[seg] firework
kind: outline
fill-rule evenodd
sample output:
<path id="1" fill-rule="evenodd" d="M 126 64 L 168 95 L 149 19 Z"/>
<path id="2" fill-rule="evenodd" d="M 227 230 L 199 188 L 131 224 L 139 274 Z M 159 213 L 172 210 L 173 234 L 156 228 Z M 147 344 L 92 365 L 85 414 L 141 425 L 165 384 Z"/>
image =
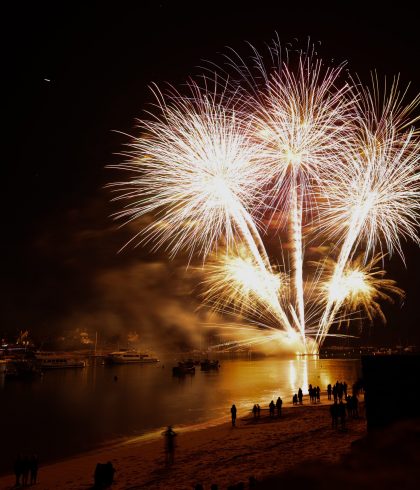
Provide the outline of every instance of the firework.
<path id="1" fill-rule="evenodd" d="M 403 296 L 402 292 L 377 264 L 396 251 L 403 259 L 402 240 L 410 239 L 419 244 L 418 232 L 420 205 L 420 140 L 414 125 L 417 119 L 412 113 L 420 101 L 420 96 L 406 104 L 406 90 L 400 91 L 397 78 L 381 96 L 378 79 L 374 77 L 371 91 L 350 77 L 349 82 L 341 82 L 343 66 L 328 67 L 312 53 L 301 52 L 293 64 L 288 54 L 283 59 L 280 45 L 276 42 L 269 52 L 274 66 L 266 67 L 260 54 L 255 49 L 252 62 L 257 68 L 257 76 L 244 64 L 229 60 L 241 80 L 232 83 L 234 95 L 227 96 L 226 86 L 189 83 L 186 96 L 173 89 L 163 94 L 155 87 L 155 110 L 139 123 L 140 136 L 133 138 L 126 152 L 127 162 L 116 167 L 130 172 L 129 180 L 111 185 L 118 199 L 127 204 L 116 216 L 128 222 L 146 215 L 154 217 L 133 239 L 143 243 L 152 242 L 155 249 L 164 245 L 172 257 L 182 250 L 203 260 L 205 302 L 221 313 L 240 314 L 249 324 L 238 328 L 245 336 L 240 345 L 273 341 L 298 342 L 306 352 L 315 352 L 324 340 L 333 324 L 347 321 L 356 311 L 372 322 L 374 318 L 385 319 L 379 303 Z M 263 231 L 280 235 L 285 227 L 290 237 L 291 268 L 272 266 L 263 239 Z M 309 242 L 328 245 L 327 254 L 312 277 L 304 277 L 305 245 Z"/>
<path id="2" fill-rule="evenodd" d="M 267 173 L 257 160 L 259 148 L 251 143 L 246 123 L 236 115 L 235 108 L 229 100 L 218 101 L 218 95 L 201 90 L 196 84 L 191 84 L 188 98 L 173 91 L 165 99 L 159 91 L 155 91 L 159 114 L 139 122 L 141 136 L 133 139 L 128 151 L 129 161 L 119 167 L 131 172 L 131 180 L 113 185 L 118 194 L 117 200 L 127 200 L 128 206 L 116 216 L 131 221 L 149 213 L 154 213 L 155 220 L 142 231 L 143 242 L 153 241 L 157 248 L 165 244 L 173 255 L 183 248 L 189 249 L 191 255 L 196 252 L 206 257 L 223 236 L 228 248 L 238 242 L 238 236 L 246 240 L 256 261 L 263 267 L 268 266 L 268 260 L 257 230 L 259 204 L 262 202 Z"/>
<path id="3" fill-rule="evenodd" d="M 276 69 L 264 73 L 265 84 L 256 100 L 256 112 L 254 116 L 257 137 L 264 146 L 264 158 L 269 162 L 273 180 L 272 198 L 275 210 L 280 206 L 289 210 L 290 238 L 292 245 L 292 256 L 294 293 L 302 338 L 305 339 L 305 308 L 303 274 L 304 246 L 303 225 L 304 202 L 307 210 L 311 207 L 314 187 L 323 187 L 323 176 L 329 174 L 339 163 L 339 159 L 347 145 L 353 100 L 347 96 L 351 93 L 347 84 L 338 89 L 335 86 L 338 81 L 342 67 L 333 68 L 323 67 L 322 61 L 302 53 L 298 59 L 296 73 L 291 71 L 287 63 L 283 63 Z M 275 50 L 281 49 L 278 45 L 274 45 Z"/>
<path id="4" fill-rule="evenodd" d="M 401 108 L 396 101 L 385 98 L 382 114 L 376 114 L 377 104 L 372 103 L 377 98 L 367 99 L 371 105 L 361 110 L 369 115 L 367 120 L 359 117 L 361 126 L 356 136 L 354 146 L 347 160 L 334 173 L 331 178 L 325 178 L 328 185 L 328 198 L 322 206 L 320 230 L 336 242 L 339 253 L 334 273 L 331 278 L 332 284 L 338 284 L 342 279 L 346 265 L 361 244 L 365 247 L 364 261 L 367 261 L 379 247 L 380 252 L 392 254 L 396 250 L 403 259 L 401 238 L 410 239 L 419 244 L 417 232 L 420 207 L 420 144 L 413 128 L 408 129 L 401 115 L 408 116 L 413 103 Z M 335 305 L 334 293 L 327 302 L 324 313 L 321 319 L 317 339 L 321 342 L 334 319 Z M 395 87 L 391 92 L 390 98 L 395 95 Z M 396 115 L 388 108 L 393 107 Z"/>
<path id="5" fill-rule="evenodd" d="M 394 297 L 403 298 L 405 293 L 396 284 L 394 280 L 385 278 L 386 272 L 377 265 L 385 259 L 380 253 L 365 263 L 365 254 L 360 254 L 355 260 L 347 263 L 340 277 L 335 274 L 337 264 L 333 259 L 327 258 L 323 266 L 325 272 L 324 281 L 319 285 L 320 291 L 320 301 L 334 301 L 334 311 L 333 318 L 337 318 L 337 312 L 343 308 L 345 312 L 344 317 L 348 323 L 348 313 L 360 311 L 372 322 L 376 317 L 386 324 L 386 319 L 381 309 L 380 302 L 394 302 Z"/>

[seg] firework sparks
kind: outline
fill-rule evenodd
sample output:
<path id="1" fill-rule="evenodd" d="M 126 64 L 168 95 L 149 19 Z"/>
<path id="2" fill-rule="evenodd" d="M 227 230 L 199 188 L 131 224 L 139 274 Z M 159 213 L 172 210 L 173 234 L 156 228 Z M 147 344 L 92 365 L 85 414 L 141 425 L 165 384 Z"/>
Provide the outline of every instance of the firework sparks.
<path id="1" fill-rule="evenodd" d="M 113 185 L 119 193 L 118 199 L 128 200 L 129 205 L 116 216 L 130 221 L 149 213 L 155 213 L 155 219 L 143 232 L 143 241 L 153 241 L 157 248 L 165 243 L 173 256 L 182 248 L 207 256 L 222 236 L 229 247 L 238 241 L 238 235 L 246 240 L 255 259 L 263 267 L 267 267 L 268 259 L 257 232 L 258 210 L 268 173 L 257 161 L 258 147 L 250 142 L 246 124 L 238 117 L 230 101 L 217 101 L 216 95 L 200 90 L 197 85 L 190 85 L 191 97 L 183 97 L 177 93 L 169 95 L 169 102 L 165 102 L 160 92 L 155 92 L 161 114 L 139 124 L 143 134 L 130 143 L 129 162 L 119 167 L 129 171 L 133 175 L 129 181 Z"/>
<path id="2" fill-rule="evenodd" d="M 384 323 L 386 323 L 386 319 L 381 309 L 380 302 L 394 302 L 394 297 L 403 298 L 404 294 L 403 290 L 397 286 L 394 280 L 385 278 L 386 272 L 377 265 L 383 260 L 383 256 L 379 254 L 374 257 L 366 264 L 364 254 L 360 254 L 355 260 L 347 263 L 345 269 L 339 278 L 335 273 L 337 265 L 335 261 L 331 259 L 327 259 L 323 265 L 327 277 L 320 286 L 321 302 L 323 297 L 326 302 L 333 301 L 334 305 L 334 312 L 333 317 L 336 317 L 337 313 L 340 309 L 344 309 L 346 313 L 343 317 L 348 319 L 348 312 L 360 311 L 364 313 L 371 323 L 376 316 Z"/>
<path id="3" fill-rule="evenodd" d="M 289 209 L 290 237 L 293 245 L 292 256 L 294 293 L 302 338 L 305 338 L 305 307 L 303 277 L 304 245 L 303 226 L 304 202 L 307 210 L 310 209 L 314 184 L 322 187 L 324 175 L 328 174 L 338 164 L 338 160 L 343 153 L 348 141 L 348 132 L 351 127 L 351 110 L 353 103 L 349 85 L 345 84 L 340 88 L 336 88 L 343 66 L 333 68 L 323 67 L 322 61 L 302 52 L 298 59 L 296 72 L 291 71 L 287 63 L 283 62 L 274 69 L 266 70 L 261 62 L 258 66 L 264 75 L 265 84 L 254 99 L 256 136 L 264 146 L 264 157 L 269 163 L 274 181 L 272 200 L 275 209 L 281 206 Z M 282 49 L 276 42 L 270 51 L 278 52 Z"/>

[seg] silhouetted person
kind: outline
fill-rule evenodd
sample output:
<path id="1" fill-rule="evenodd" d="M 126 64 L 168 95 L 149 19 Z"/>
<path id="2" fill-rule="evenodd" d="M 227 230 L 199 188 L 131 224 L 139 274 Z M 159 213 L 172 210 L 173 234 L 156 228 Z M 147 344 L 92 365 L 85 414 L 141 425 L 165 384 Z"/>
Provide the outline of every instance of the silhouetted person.
<path id="1" fill-rule="evenodd" d="M 359 418 L 358 405 L 358 399 L 356 395 L 353 395 L 352 399 L 353 403 L 353 417 L 355 418 Z"/>
<path id="2" fill-rule="evenodd" d="M 108 488 L 112 484 L 113 480 L 113 476 L 115 471 L 113 468 L 112 464 L 109 462 L 105 464 L 101 463 L 97 463 L 94 474 L 94 489 L 103 489 Z"/>
<path id="3" fill-rule="evenodd" d="M 279 396 L 276 402 L 277 414 L 278 417 L 282 416 L 281 415 L 282 403 L 283 403 L 281 398 Z"/>
<path id="4" fill-rule="evenodd" d="M 19 453 L 14 463 L 14 472 L 16 479 L 15 486 L 18 487 L 20 486 L 20 481 L 23 471 L 23 462 L 22 457 Z"/>
<path id="5" fill-rule="evenodd" d="M 320 402 L 320 388 L 318 385 L 316 388 L 316 401 L 319 402 Z"/>
<path id="6" fill-rule="evenodd" d="M 165 447 L 166 463 L 167 465 L 175 463 L 174 462 L 175 442 L 175 438 L 177 434 L 173 431 L 172 426 L 168 426 L 166 431 L 162 434 L 165 436 Z"/>
<path id="7" fill-rule="evenodd" d="M 331 400 L 332 388 L 331 384 L 328 384 L 327 389 L 328 400 Z"/>
<path id="8" fill-rule="evenodd" d="M 345 406 L 342 399 L 338 405 L 338 415 L 340 419 L 340 424 L 342 429 L 345 429 L 346 410 Z"/>
<path id="9" fill-rule="evenodd" d="M 257 488 L 257 482 L 255 477 L 254 476 L 250 476 L 249 479 L 249 489 L 253 489 Z"/>
<path id="10" fill-rule="evenodd" d="M 236 424 L 236 418 L 237 410 L 235 405 L 233 404 L 231 408 L 231 414 L 232 426 L 234 427 Z"/>
<path id="11" fill-rule="evenodd" d="M 38 459 L 37 455 L 33 455 L 30 460 L 30 484 L 34 486 L 37 482 L 38 466 Z"/>
<path id="12" fill-rule="evenodd" d="M 110 461 L 108 461 L 105 466 L 104 473 L 104 475 L 105 485 L 110 486 L 111 486 L 114 480 L 115 469 Z"/>
<path id="13" fill-rule="evenodd" d="M 269 405 L 269 411 L 270 417 L 273 417 L 274 415 L 275 409 L 275 405 L 273 400 L 272 400 Z"/>
<path id="14" fill-rule="evenodd" d="M 22 461 L 22 486 L 26 486 L 28 485 L 28 481 L 30 468 L 30 462 L 28 457 L 26 456 L 25 456 Z"/>
<path id="15" fill-rule="evenodd" d="M 259 419 L 260 417 L 261 409 L 259 404 L 257 404 L 257 415 Z"/>
<path id="16" fill-rule="evenodd" d="M 255 420 L 257 416 L 258 409 L 256 404 L 255 403 L 252 410 L 253 414 Z"/>
<path id="17" fill-rule="evenodd" d="M 338 427 L 338 414 L 339 416 L 338 409 L 338 405 L 336 401 L 331 405 L 330 406 L 330 413 L 332 421 L 332 427 L 333 429 Z"/>
<path id="18" fill-rule="evenodd" d="M 299 388 L 298 391 L 298 396 L 299 404 L 302 404 L 303 402 L 303 393 L 301 388 Z"/>
<path id="19" fill-rule="evenodd" d="M 293 401 L 293 405 L 297 405 L 298 403 L 298 398 L 297 394 L 294 394 L 293 396 L 292 403 Z"/>

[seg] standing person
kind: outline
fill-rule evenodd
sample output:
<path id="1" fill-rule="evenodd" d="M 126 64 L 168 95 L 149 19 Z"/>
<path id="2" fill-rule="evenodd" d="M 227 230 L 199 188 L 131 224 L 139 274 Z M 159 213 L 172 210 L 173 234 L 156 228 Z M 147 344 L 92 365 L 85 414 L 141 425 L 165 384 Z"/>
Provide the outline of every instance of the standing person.
<path id="1" fill-rule="evenodd" d="M 338 405 L 338 415 L 340 419 L 340 421 L 341 429 L 344 430 L 345 429 L 346 415 L 346 409 L 344 404 L 342 400 L 341 400 Z"/>
<path id="2" fill-rule="evenodd" d="M 237 410 L 235 404 L 233 404 L 231 408 L 231 415 L 232 423 L 232 427 L 235 427 L 236 423 L 236 418 Z"/>
<path id="3" fill-rule="evenodd" d="M 259 419 L 260 417 L 261 409 L 259 404 L 257 404 L 257 415 Z"/>
<path id="4" fill-rule="evenodd" d="M 279 396 L 276 402 L 277 414 L 278 418 L 279 417 L 281 416 L 282 402 L 282 400 Z"/>
<path id="5" fill-rule="evenodd" d="M 21 454 L 18 454 L 16 459 L 14 463 L 14 473 L 16 478 L 15 487 L 19 487 L 20 485 L 20 479 L 22 475 L 23 471 L 23 462 Z"/>
<path id="6" fill-rule="evenodd" d="M 332 388 L 331 384 L 328 384 L 327 388 L 328 400 L 331 400 Z"/>
<path id="7" fill-rule="evenodd" d="M 299 404 L 302 404 L 303 402 L 303 393 L 301 388 L 298 389 L 298 394 Z"/>
<path id="8" fill-rule="evenodd" d="M 22 462 L 22 486 L 27 486 L 28 484 L 28 480 L 30 468 L 30 464 L 29 457 L 27 456 L 25 456 Z"/>
<path id="9" fill-rule="evenodd" d="M 275 405 L 273 400 L 272 399 L 269 405 L 269 411 L 270 417 L 273 417 L 274 415 L 275 409 Z"/>
<path id="10" fill-rule="evenodd" d="M 338 427 L 338 406 L 337 401 L 333 401 L 335 402 L 331 405 L 330 406 L 330 413 L 332 421 L 332 427 L 333 429 Z"/>
<path id="11" fill-rule="evenodd" d="M 38 465 L 38 459 L 37 455 L 33 455 L 31 458 L 30 463 L 30 483 L 31 485 L 35 485 L 37 483 Z"/>
<path id="12" fill-rule="evenodd" d="M 254 419 L 256 419 L 257 415 L 258 409 L 256 404 L 254 404 L 252 412 L 253 412 Z"/>
<path id="13" fill-rule="evenodd" d="M 169 465 L 174 463 L 175 442 L 175 438 L 177 434 L 173 431 L 172 426 L 168 426 L 166 431 L 162 434 L 165 436 L 165 446 L 166 464 Z"/>

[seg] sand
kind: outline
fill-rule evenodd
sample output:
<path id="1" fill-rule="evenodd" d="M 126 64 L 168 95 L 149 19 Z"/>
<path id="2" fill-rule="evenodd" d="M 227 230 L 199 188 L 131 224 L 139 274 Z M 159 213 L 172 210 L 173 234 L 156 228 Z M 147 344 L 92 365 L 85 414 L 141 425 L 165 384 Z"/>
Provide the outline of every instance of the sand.
<path id="1" fill-rule="evenodd" d="M 158 433 L 145 438 L 130 439 L 124 442 L 70 458 L 60 462 L 40 467 L 38 484 L 34 488 L 41 490 L 70 490 L 91 488 L 93 481 L 93 473 L 97 462 L 111 461 L 116 469 L 115 480 L 112 489 L 136 490 L 141 489 L 193 489 L 196 483 L 202 483 L 205 489 L 209 489 L 212 483 L 217 483 L 220 490 L 240 481 L 247 482 L 251 474 L 260 480 L 317 460 L 329 463 L 335 463 L 350 450 L 351 443 L 366 434 L 365 418 L 347 420 L 346 430 L 332 429 L 328 402 L 325 395 L 323 403 L 312 405 L 306 397 L 302 406 L 284 406 L 281 418 L 270 418 L 267 410 L 262 411 L 261 418 L 256 422 L 250 414 L 238 414 L 237 426 L 232 428 L 229 417 L 200 426 L 173 429 L 178 433 L 176 440 L 175 463 L 169 467 L 165 466 L 163 437 Z M 0 489 L 13 489 L 14 477 L 11 475 L 0 477 Z"/>

